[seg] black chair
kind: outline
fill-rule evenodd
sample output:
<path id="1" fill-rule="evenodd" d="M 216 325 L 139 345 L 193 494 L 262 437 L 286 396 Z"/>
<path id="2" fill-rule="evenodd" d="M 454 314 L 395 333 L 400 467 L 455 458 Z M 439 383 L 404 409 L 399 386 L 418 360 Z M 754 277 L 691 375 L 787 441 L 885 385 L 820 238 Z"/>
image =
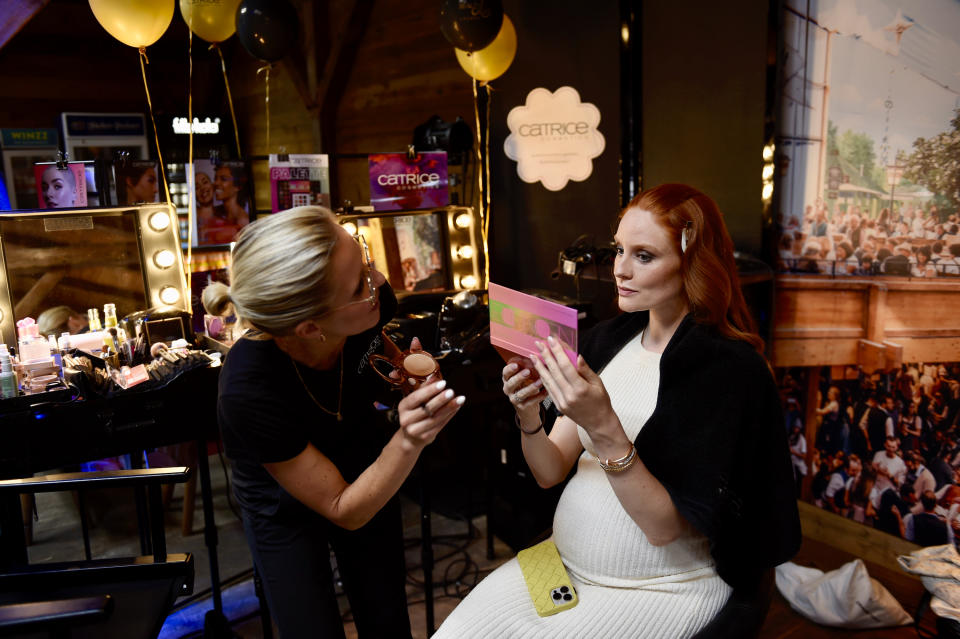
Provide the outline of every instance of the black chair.
<path id="1" fill-rule="evenodd" d="M 0 607 L 0 637 L 22 637 L 30 635 L 44 635 L 52 639 L 69 638 L 74 627 L 102 622 L 112 613 L 114 601 L 109 595 L 102 596 L 4 605 Z"/>
<path id="2" fill-rule="evenodd" d="M 82 615 L 75 617 L 76 624 L 70 627 L 67 619 L 54 615 L 31 622 L 34 634 L 22 635 L 31 637 L 66 636 L 75 638 L 120 639 L 152 638 L 157 636 L 176 599 L 193 592 L 194 560 L 192 554 L 167 554 L 165 540 L 161 485 L 186 482 L 191 472 L 187 467 L 147 469 L 64 474 L 0 481 L 0 499 L 17 500 L 20 494 L 85 489 L 104 486 L 128 486 L 139 492 L 146 488 L 149 505 L 149 535 L 141 531 L 141 552 L 148 553 L 140 556 L 11 566 L 0 574 L 0 606 L 13 606 L 80 598 L 109 596 L 114 610 L 92 623 Z M 20 613 L 25 615 L 29 608 L 23 608 Z"/>
<path id="3" fill-rule="evenodd" d="M 742 588 L 734 589 L 728 601 L 711 621 L 690 639 L 752 639 L 758 637 L 772 600 L 774 577 L 774 569 L 765 572 L 756 588 Z"/>

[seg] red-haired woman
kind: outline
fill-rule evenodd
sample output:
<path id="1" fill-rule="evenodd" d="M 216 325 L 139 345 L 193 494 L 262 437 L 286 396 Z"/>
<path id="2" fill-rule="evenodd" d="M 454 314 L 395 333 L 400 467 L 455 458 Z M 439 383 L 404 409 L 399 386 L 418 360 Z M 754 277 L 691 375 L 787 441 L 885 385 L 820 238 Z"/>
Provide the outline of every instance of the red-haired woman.
<path id="1" fill-rule="evenodd" d="M 575 464 L 578 470 L 564 489 L 554 518 L 553 538 L 579 598 L 578 605 L 551 616 L 538 617 L 516 559 L 504 564 L 478 585 L 447 619 L 435 637 L 692 637 L 713 620 L 731 597 L 751 596 L 768 583 L 772 567 L 792 557 L 799 546 L 800 534 L 793 479 L 778 392 L 739 287 L 731 242 L 715 202 L 689 185 L 667 184 L 640 193 L 620 215 L 614 271 L 622 314 L 595 327 L 581 338 L 577 365 L 572 364 L 554 339 L 542 344 L 538 361 L 513 361 L 503 368 L 503 389 L 516 410 L 523 452 L 537 483 L 546 488 L 562 482 Z M 549 398 L 555 420 L 547 434 L 539 405 Z M 755 630 L 763 620 L 760 614 L 751 620 Z"/>

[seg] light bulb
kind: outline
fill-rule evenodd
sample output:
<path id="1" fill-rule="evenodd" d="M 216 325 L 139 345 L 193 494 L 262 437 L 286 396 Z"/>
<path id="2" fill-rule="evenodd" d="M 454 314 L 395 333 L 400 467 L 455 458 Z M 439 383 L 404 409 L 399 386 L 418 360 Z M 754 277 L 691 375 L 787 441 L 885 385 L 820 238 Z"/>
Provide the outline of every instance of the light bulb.
<path id="1" fill-rule="evenodd" d="M 468 213 L 460 213 L 454 220 L 454 225 L 458 228 L 462 229 L 466 229 L 470 227 L 472 220 L 472 216 Z"/>
<path id="2" fill-rule="evenodd" d="M 473 275 L 465 275 L 460 278 L 460 287 L 467 289 L 471 289 L 475 287 L 477 283 L 477 278 Z"/>
<path id="3" fill-rule="evenodd" d="M 165 269 L 171 267 L 175 262 L 175 256 L 172 251 L 164 249 L 155 253 L 153 257 L 153 261 L 158 268 Z"/>
<path id="4" fill-rule="evenodd" d="M 150 216 L 148 223 L 151 229 L 157 232 L 161 232 L 168 228 L 170 221 L 169 213 L 165 211 L 158 211 Z"/>
<path id="5" fill-rule="evenodd" d="M 172 286 L 165 286 L 160 290 L 159 295 L 160 300 L 165 304 L 172 305 L 180 300 L 180 291 Z"/>
<path id="6" fill-rule="evenodd" d="M 347 222 L 342 225 L 345 230 L 352 236 L 357 235 L 357 226 L 351 222 Z"/>
<path id="7" fill-rule="evenodd" d="M 457 255 L 462 259 L 469 259 L 473 257 L 474 253 L 473 246 L 469 245 L 461 245 L 457 250 Z"/>

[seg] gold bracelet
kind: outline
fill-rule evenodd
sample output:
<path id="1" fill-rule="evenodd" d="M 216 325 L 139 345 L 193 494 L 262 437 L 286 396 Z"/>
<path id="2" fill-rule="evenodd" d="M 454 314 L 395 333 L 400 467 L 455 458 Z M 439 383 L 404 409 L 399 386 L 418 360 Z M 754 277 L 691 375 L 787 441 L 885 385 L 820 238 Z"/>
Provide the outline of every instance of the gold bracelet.
<path id="1" fill-rule="evenodd" d="M 637 459 L 637 452 L 635 447 L 632 443 L 630 449 L 627 454 L 619 459 L 613 460 L 608 459 L 604 461 L 597 456 L 596 458 L 602 469 L 607 472 L 621 472 L 626 470 L 636 463 Z"/>

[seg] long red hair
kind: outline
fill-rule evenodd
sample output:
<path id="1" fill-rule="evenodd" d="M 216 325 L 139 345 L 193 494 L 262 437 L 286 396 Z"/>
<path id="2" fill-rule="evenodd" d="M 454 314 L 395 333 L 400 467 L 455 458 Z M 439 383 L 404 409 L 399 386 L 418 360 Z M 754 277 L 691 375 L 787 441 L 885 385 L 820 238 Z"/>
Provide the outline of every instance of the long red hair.
<path id="1" fill-rule="evenodd" d="M 673 237 L 681 257 L 681 272 L 685 293 L 694 319 L 699 323 L 714 326 L 722 336 L 747 342 L 763 355 L 764 343 L 759 336 L 742 294 L 734 258 L 734 248 L 718 206 L 711 198 L 694 188 L 683 184 L 663 184 L 637 194 L 620 214 L 620 219 L 630 209 L 637 208 L 650 212 L 662 227 Z M 686 251 L 681 251 L 681 238 L 685 228 L 687 236 Z"/>

